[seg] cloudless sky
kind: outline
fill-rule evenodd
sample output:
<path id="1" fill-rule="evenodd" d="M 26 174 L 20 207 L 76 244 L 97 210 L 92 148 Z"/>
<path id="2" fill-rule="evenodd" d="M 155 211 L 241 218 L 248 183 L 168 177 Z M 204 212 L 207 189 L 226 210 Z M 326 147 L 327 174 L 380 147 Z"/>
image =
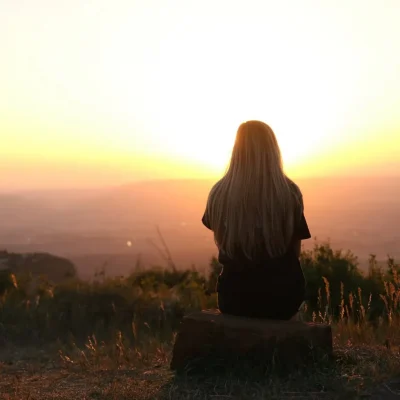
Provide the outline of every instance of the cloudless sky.
<path id="1" fill-rule="evenodd" d="M 247 1 L 224 0 L 0 0 L 0 189 L 73 186 L 94 186 L 152 178 L 215 177 L 225 169 L 238 124 L 247 119 L 260 119 L 270 124 L 278 137 L 287 171 L 293 176 L 348 174 L 395 174 L 400 166 L 400 0 L 313 0 Z"/>

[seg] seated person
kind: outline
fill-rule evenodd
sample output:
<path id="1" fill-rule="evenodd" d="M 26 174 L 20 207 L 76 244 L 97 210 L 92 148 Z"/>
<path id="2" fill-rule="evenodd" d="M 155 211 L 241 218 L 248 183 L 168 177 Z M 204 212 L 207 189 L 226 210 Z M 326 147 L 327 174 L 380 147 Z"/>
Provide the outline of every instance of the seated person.
<path id="1" fill-rule="evenodd" d="M 248 317 L 288 320 L 295 316 L 304 299 L 305 293 L 305 281 L 299 259 L 302 240 L 311 237 L 304 214 L 304 209 L 301 190 L 284 174 L 280 150 L 274 133 L 268 125 L 259 121 L 247 121 L 239 126 L 228 169 L 224 177 L 215 184 L 210 192 L 202 221 L 205 226 L 213 231 L 215 241 L 219 251 L 218 259 L 223 268 L 217 282 L 218 306 L 222 313 Z"/>

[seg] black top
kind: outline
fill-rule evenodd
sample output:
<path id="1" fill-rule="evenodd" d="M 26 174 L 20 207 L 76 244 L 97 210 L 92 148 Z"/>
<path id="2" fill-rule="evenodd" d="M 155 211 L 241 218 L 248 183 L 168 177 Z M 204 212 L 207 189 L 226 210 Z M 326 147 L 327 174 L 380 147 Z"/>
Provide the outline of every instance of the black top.
<path id="1" fill-rule="evenodd" d="M 227 293 L 241 297 L 250 293 L 268 293 L 272 296 L 276 295 L 278 297 L 286 293 L 294 295 L 298 293 L 301 297 L 304 291 L 305 282 L 299 260 L 295 253 L 294 249 L 291 245 L 287 252 L 282 256 L 274 258 L 270 258 L 265 252 L 254 260 L 250 260 L 238 252 L 237 256 L 233 259 L 229 257 L 222 251 L 219 252 L 218 260 L 223 267 L 223 270 L 218 280 L 217 292 L 221 293 Z M 295 229 L 293 236 L 293 240 L 302 240 L 312 238 L 303 211 L 299 223 Z M 202 219 L 203 224 L 209 229 L 212 230 L 205 212 Z"/>
<path id="2" fill-rule="evenodd" d="M 299 224 L 295 228 L 293 236 L 293 240 L 305 240 L 311 238 L 311 236 L 306 219 L 305 220 L 304 212 L 302 212 Z M 245 259 L 244 255 L 237 255 L 241 263 L 245 262 L 250 267 L 249 263 L 255 266 L 261 263 L 265 263 L 267 261 L 274 261 L 265 255 L 256 260 L 252 261 Z M 230 258 L 222 251 L 220 250 L 218 260 L 222 265 L 229 264 L 236 264 L 239 260 Z M 202 222 L 208 229 L 212 230 L 210 223 L 205 212 L 202 218 Z"/>

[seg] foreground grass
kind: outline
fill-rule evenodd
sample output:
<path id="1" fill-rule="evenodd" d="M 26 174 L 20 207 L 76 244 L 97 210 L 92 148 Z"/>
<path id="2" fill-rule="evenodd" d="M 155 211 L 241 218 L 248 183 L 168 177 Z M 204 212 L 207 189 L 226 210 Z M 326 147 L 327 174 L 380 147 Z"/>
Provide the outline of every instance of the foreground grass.
<path id="1" fill-rule="evenodd" d="M 323 360 L 285 376 L 279 376 L 273 370 L 262 376 L 257 372 L 235 366 L 230 371 L 216 375 L 191 376 L 174 374 L 169 368 L 172 346 L 157 346 L 155 339 L 139 349 L 122 346 L 122 342 L 97 344 L 93 338 L 89 338 L 84 347 L 55 343 L 44 348 L 7 346 L 0 351 L 0 399 L 14 400 L 19 399 L 102 399 L 106 400 L 133 399 L 142 400 L 161 399 L 192 400 L 215 399 L 356 399 L 382 399 L 386 400 L 398 398 L 400 385 L 396 380 L 400 372 L 400 357 L 397 349 L 374 345 L 335 345 L 335 357 L 332 361 Z"/>
<path id="2" fill-rule="evenodd" d="M 362 399 L 387 400 L 400 398 L 400 356 L 400 267 L 389 258 L 387 271 L 381 271 L 372 260 L 368 276 L 362 277 L 353 256 L 334 251 L 326 244 L 303 254 L 303 264 L 308 284 L 308 299 L 300 316 L 302 320 L 331 324 L 334 332 L 334 359 L 322 360 L 284 376 L 272 369 L 261 374 L 249 366 L 235 365 L 227 371 L 199 376 L 177 375 L 170 371 L 169 366 L 175 333 L 184 314 L 216 306 L 215 283 L 221 267 L 214 260 L 211 264 L 209 276 L 204 276 L 193 270 L 180 271 L 175 268 L 138 271 L 127 277 L 107 278 L 103 275 L 90 282 L 75 280 L 56 285 L 44 280 L 35 281 L 31 276 L 15 276 L 6 270 L 0 275 L 0 400 L 96 399 L 100 400 L 129 399 L 145 400 L 156 399 L 193 400 L 218 399 Z"/>

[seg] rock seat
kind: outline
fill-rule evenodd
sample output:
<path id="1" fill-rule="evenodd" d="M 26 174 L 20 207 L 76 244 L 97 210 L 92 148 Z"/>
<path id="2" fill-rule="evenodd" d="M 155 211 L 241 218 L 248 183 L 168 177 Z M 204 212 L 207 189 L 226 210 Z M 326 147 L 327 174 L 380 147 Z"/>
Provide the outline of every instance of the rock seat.
<path id="1" fill-rule="evenodd" d="M 228 363 L 235 359 L 244 358 L 254 363 L 271 363 L 289 366 L 300 365 L 311 359 L 323 355 L 328 357 L 332 356 L 332 331 L 329 325 L 322 324 L 306 323 L 298 321 L 277 321 L 245 318 L 222 314 L 217 310 L 204 310 L 184 317 L 175 341 L 172 360 L 170 365 L 173 370 L 182 370 L 199 361 L 208 366 L 212 359 L 225 359 Z"/>

